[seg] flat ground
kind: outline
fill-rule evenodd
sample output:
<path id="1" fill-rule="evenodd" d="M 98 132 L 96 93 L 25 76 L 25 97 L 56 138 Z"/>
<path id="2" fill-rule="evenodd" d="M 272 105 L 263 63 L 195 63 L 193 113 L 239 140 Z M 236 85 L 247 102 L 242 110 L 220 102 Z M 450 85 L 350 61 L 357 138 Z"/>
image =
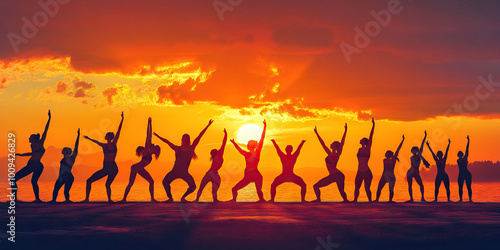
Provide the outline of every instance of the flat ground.
<path id="1" fill-rule="evenodd" d="M 5 230 L 1 230 L 0 246 L 30 249 L 216 249 L 348 249 L 356 248 L 371 249 L 439 249 L 443 248 L 466 249 L 496 249 L 500 243 L 500 203 L 418 203 L 410 204 L 400 203 L 394 204 L 382 203 L 372 204 L 364 203 L 352 204 L 330 203 L 315 204 L 285 203 L 140 203 L 132 203 L 46 204 L 18 203 L 16 209 L 16 243 L 9 243 L 5 237 Z M 8 221 L 6 208 L 1 223 L 5 227 Z"/>

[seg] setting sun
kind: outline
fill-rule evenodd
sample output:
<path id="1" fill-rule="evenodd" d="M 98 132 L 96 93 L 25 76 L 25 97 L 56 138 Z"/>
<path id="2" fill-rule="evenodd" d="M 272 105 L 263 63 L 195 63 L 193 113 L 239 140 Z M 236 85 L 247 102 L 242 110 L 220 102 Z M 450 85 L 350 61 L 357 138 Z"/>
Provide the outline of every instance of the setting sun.
<path id="1" fill-rule="evenodd" d="M 254 140 L 259 141 L 260 138 L 263 130 L 260 126 L 253 124 L 246 124 L 239 128 L 239 129 L 237 133 L 237 139 L 238 143 L 244 144 L 246 145 L 250 140 Z"/>

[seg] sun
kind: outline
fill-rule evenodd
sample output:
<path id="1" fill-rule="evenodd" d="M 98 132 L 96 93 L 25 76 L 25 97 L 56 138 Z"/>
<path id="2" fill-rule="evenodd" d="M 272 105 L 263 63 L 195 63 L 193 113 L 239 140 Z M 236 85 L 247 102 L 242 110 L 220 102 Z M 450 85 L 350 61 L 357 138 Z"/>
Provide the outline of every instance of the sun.
<path id="1" fill-rule="evenodd" d="M 263 130 L 260 126 L 253 124 L 246 124 L 239 128 L 238 132 L 237 133 L 237 139 L 238 143 L 246 145 L 250 140 L 254 140 L 259 141 Z"/>

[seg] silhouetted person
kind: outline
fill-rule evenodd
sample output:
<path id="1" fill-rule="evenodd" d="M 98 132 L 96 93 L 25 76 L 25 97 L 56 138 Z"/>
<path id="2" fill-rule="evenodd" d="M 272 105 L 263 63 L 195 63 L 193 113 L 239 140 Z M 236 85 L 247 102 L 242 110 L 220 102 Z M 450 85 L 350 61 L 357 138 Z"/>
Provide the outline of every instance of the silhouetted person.
<path id="1" fill-rule="evenodd" d="M 14 189 L 17 190 L 17 181 L 23 178 L 32 173 L 31 183 L 34 191 L 35 199 L 33 202 L 42 202 L 39 197 L 39 193 L 38 180 L 43 171 L 44 166 L 41 162 L 41 159 L 45 152 L 44 144 L 49 126 L 51 118 L 51 114 L 49 109 L 48 114 L 48 120 L 41 138 L 40 139 L 40 134 L 32 134 L 29 138 L 32 153 L 16 154 L 18 156 L 31 156 L 26 166 L 20 170 L 15 174 L 15 179 L 12 188 L 16 188 Z"/>
<path id="2" fill-rule="evenodd" d="M 422 180 L 419 173 L 420 164 L 421 164 L 422 160 L 426 168 L 429 168 L 430 164 L 427 161 L 422 154 L 427 134 L 424 130 L 424 137 L 421 144 L 420 148 L 416 147 L 417 146 L 412 147 L 411 151 L 413 155 L 410 158 L 411 166 L 407 173 L 407 178 L 410 200 L 405 202 L 414 202 L 412 188 L 412 182 L 414 178 L 420 187 L 421 195 L 421 201 L 425 203 L 424 192 L 424 188 Z"/>
<path id="3" fill-rule="evenodd" d="M 123 200 L 122 198 L 121 202 L 125 202 L 128 195 L 137 175 L 138 174 L 149 182 L 149 190 L 151 198 L 151 202 L 157 202 L 154 197 L 154 181 L 150 174 L 144 168 L 151 163 L 152 159 L 153 154 L 157 160 L 161 151 L 160 146 L 152 144 L 152 121 L 150 117 L 148 120 L 146 141 L 144 146 L 138 146 L 136 150 L 136 155 L 142 159 L 137 163 L 131 166 L 131 171 L 128 184 L 125 190 Z"/>
<path id="4" fill-rule="evenodd" d="M 385 153 L 385 157 L 387 157 L 383 160 L 384 166 L 384 170 L 378 185 L 375 202 L 378 202 L 381 194 L 381 190 L 382 190 L 386 183 L 389 183 L 389 189 L 390 193 L 389 198 L 389 202 L 393 203 L 394 189 L 396 179 L 394 174 L 394 170 L 396 161 L 399 161 L 398 156 L 400 150 L 403 144 L 405 138 L 403 134 L 402 140 L 394 154 L 390 149 Z"/>
<path id="5" fill-rule="evenodd" d="M 219 150 L 213 148 L 210 153 L 211 157 L 210 159 L 212 162 L 211 167 L 202 179 L 197 194 L 197 196 L 194 202 L 198 202 L 204 188 L 210 181 L 212 184 L 212 192 L 213 202 L 220 202 L 217 198 L 217 193 L 221 183 L 221 179 L 218 171 L 222 166 L 224 160 L 223 157 L 225 148 L 227 141 L 227 132 L 224 128 L 224 135 L 223 139 L 222 144 Z"/>
<path id="6" fill-rule="evenodd" d="M 272 142 L 280 158 L 282 165 L 283 170 L 281 175 L 277 176 L 271 185 L 271 202 L 275 202 L 276 191 L 277 187 L 282 184 L 286 182 L 291 182 L 296 184 L 301 187 L 301 202 L 305 202 L 306 188 L 306 184 L 301 177 L 300 177 L 293 172 L 294 166 L 300 153 L 301 148 L 305 142 L 305 139 L 301 142 L 294 153 L 292 154 L 293 149 L 293 145 L 287 145 L 285 149 L 286 154 L 283 153 L 273 138 Z"/>
<path id="7" fill-rule="evenodd" d="M 449 142 L 444 157 L 443 156 L 443 152 L 439 151 L 435 155 L 431 148 L 428 141 L 426 143 L 430 151 L 431 152 L 436 163 L 436 166 L 438 170 L 437 175 L 435 181 L 435 197 L 434 202 L 437 202 L 439 190 L 442 181 L 444 183 L 447 194 L 447 199 L 449 203 L 450 201 L 450 195 L 449 178 L 446 172 L 445 171 L 446 162 L 450 144 L 451 140 L 449 138 Z"/>
<path id="8" fill-rule="evenodd" d="M 313 187 L 315 193 L 317 198 L 310 202 L 321 202 L 321 197 L 320 188 L 329 185 L 335 181 L 342 197 L 344 202 L 348 202 L 346 194 L 344 188 L 345 177 L 343 173 L 337 169 L 337 164 L 340 156 L 342 152 L 345 141 L 346 134 L 347 130 L 347 124 L 345 124 L 345 130 L 341 142 L 335 141 L 330 145 L 330 148 L 328 148 L 319 134 L 316 127 L 314 129 L 320 143 L 327 154 L 327 156 L 325 159 L 326 164 L 329 175 L 323 178 L 316 183 Z"/>
<path id="9" fill-rule="evenodd" d="M 53 197 L 51 202 L 55 203 L 57 199 L 58 193 L 60 189 L 63 185 L 65 186 L 64 190 L 65 200 L 66 203 L 71 203 L 70 196 L 69 192 L 71 188 L 74 181 L 74 177 L 72 173 L 72 168 L 75 162 L 78 152 L 80 133 L 80 128 L 77 132 L 77 137 L 73 151 L 68 146 L 62 149 L 63 158 L 60 162 L 60 169 L 58 179 L 56 180 L 53 192 Z"/>
<path id="10" fill-rule="evenodd" d="M 266 120 L 263 121 L 264 126 L 261 137 L 260 141 L 251 140 L 247 143 L 247 147 L 248 151 L 243 150 L 233 139 L 230 140 L 234 145 L 239 152 L 241 154 L 245 157 L 246 165 L 245 171 L 243 179 L 236 184 L 232 189 L 232 193 L 233 197 L 229 202 L 236 202 L 238 193 L 238 191 L 254 181 L 259 199 L 259 202 L 265 202 L 262 190 L 263 178 L 261 174 L 258 170 L 258 164 L 260 160 L 260 154 L 262 149 L 265 136 L 266 128 Z"/>
<path id="11" fill-rule="evenodd" d="M 124 118 L 123 111 L 121 114 L 121 121 L 118 128 L 116 135 L 112 132 L 108 132 L 105 136 L 106 143 L 102 143 L 96 140 L 92 139 L 87 136 L 83 137 L 95 143 L 101 147 L 103 151 L 104 155 L 103 168 L 94 173 L 86 182 L 86 199 L 82 202 L 89 202 L 90 193 L 92 183 L 107 176 L 107 179 L 105 185 L 107 193 L 108 202 L 113 202 L 111 198 L 111 185 L 116 176 L 118 172 L 118 167 L 115 161 L 116 156 L 117 152 L 117 142 L 119 138 Z"/>
<path id="12" fill-rule="evenodd" d="M 358 171 L 355 178 L 355 191 L 354 198 L 353 202 L 357 202 L 359 194 L 359 190 L 363 182 L 365 189 L 369 202 L 372 201 L 370 188 L 373 177 L 372 173 L 368 165 L 368 162 L 370 158 L 370 153 L 372 144 L 372 140 L 375 124 L 373 117 L 372 119 L 372 129 L 370 133 L 370 137 L 367 139 L 366 137 L 360 140 L 361 147 L 358 151 L 357 155 L 358 161 Z"/>
<path id="13" fill-rule="evenodd" d="M 458 158 L 457 162 L 459 169 L 458 181 L 459 189 L 459 194 L 460 198 L 459 202 L 462 202 L 463 190 L 463 186 L 465 180 L 467 186 L 469 198 L 469 201 L 472 202 L 472 191 L 471 186 L 472 176 L 470 172 L 467 168 L 468 162 L 469 149 L 469 145 L 470 141 L 469 136 L 467 136 L 467 144 L 465 154 L 461 151 L 458 152 Z"/>
<path id="14" fill-rule="evenodd" d="M 174 165 L 172 169 L 165 177 L 162 182 L 168 197 L 168 200 L 165 202 L 173 202 L 173 198 L 171 193 L 171 189 L 170 185 L 174 180 L 179 178 L 185 181 L 189 186 L 187 190 L 181 199 L 181 202 L 187 202 L 186 197 L 190 194 L 195 191 L 196 187 L 193 177 L 189 174 L 188 169 L 190 165 L 192 158 L 196 158 L 195 150 L 201 138 L 208 128 L 213 122 L 213 120 L 210 120 L 207 126 L 203 129 L 191 145 L 190 137 L 187 133 L 182 136 L 182 141 L 181 146 L 177 146 L 172 143 L 166 139 L 162 138 L 158 134 L 154 133 L 158 138 L 169 145 L 171 149 L 175 151 L 175 161 Z"/>

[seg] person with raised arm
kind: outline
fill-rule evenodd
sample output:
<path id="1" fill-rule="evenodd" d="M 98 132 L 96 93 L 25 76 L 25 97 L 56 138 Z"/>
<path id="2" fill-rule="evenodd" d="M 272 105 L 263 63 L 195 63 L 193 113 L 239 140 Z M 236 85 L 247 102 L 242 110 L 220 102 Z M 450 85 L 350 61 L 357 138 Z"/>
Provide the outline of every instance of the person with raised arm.
<path id="1" fill-rule="evenodd" d="M 316 126 L 314 129 L 314 131 L 319 141 L 327 155 L 325 159 L 326 164 L 329 175 L 323 178 L 313 185 L 313 188 L 317 198 L 310 202 L 321 202 L 321 195 L 320 188 L 327 186 L 334 182 L 336 183 L 339 190 L 340 194 L 343 199 L 343 202 L 349 202 L 345 193 L 344 188 L 345 176 L 337 167 L 340 156 L 342 152 L 345 141 L 347 130 L 347 122 L 344 127 L 345 128 L 343 136 L 341 142 L 335 141 L 330 145 L 329 149 L 319 134 Z"/>
<path id="2" fill-rule="evenodd" d="M 31 156 L 26 166 L 24 167 L 16 173 L 14 179 L 11 183 L 13 190 L 17 190 L 17 181 L 23 178 L 32 173 L 31 183 L 32 185 L 35 198 L 34 202 L 41 202 L 39 195 L 39 191 L 38 180 L 42 173 L 44 168 L 43 164 L 41 163 L 41 159 L 45 152 L 44 144 L 49 127 L 51 119 L 51 113 L 49 109 L 48 114 L 48 120 L 45 127 L 44 132 L 40 138 L 40 134 L 32 134 L 29 138 L 30 146 L 32 152 L 20 154 L 18 153 L 14 154 L 17 156 Z"/>
<path id="3" fill-rule="evenodd" d="M 258 170 L 258 164 L 260 160 L 260 156 L 263 145 L 267 125 L 265 120 L 263 121 L 264 127 L 262 133 L 261 138 L 259 142 L 252 140 L 248 141 L 247 146 L 248 151 L 243 150 L 233 139 L 230 140 L 241 155 L 245 156 L 246 166 L 245 171 L 243 179 L 236 184 L 232 189 L 232 193 L 233 197 L 229 202 L 236 202 L 238 193 L 238 191 L 246 186 L 251 183 L 255 183 L 256 188 L 259 199 L 259 202 L 265 202 L 262 190 L 263 178 L 261 174 Z"/>
<path id="4" fill-rule="evenodd" d="M 79 141 L 80 137 L 80 129 L 78 129 L 77 134 L 77 138 L 75 143 L 74 150 L 68 147 L 62 149 L 63 158 L 60 162 L 60 169 L 58 178 L 55 183 L 53 193 L 53 197 L 50 203 L 55 203 L 57 199 L 58 193 L 61 187 L 64 186 L 65 203 L 72 203 L 69 192 L 71 188 L 74 181 L 74 177 L 72 173 L 72 168 L 75 162 L 76 158 L 78 154 Z"/>
<path id="5" fill-rule="evenodd" d="M 137 175 L 138 174 L 149 182 L 149 190 L 151 198 L 151 202 L 157 202 L 154 197 L 154 181 L 150 174 L 144 168 L 151 163 L 152 159 L 153 154 L 157 160 L 162 149 L 158 145 L 154 145 L 151 141 L 152 141 L 152 120 L 149 116 L 148 120 L 146 141 L 144 146 L 138 146 L 136 150 L 136 155 L 142 159 L 137 163 L 131 166 L 131 171 L 128 184 L 125 190 L 123 199 L 119 202 L 126 202 L 127 197 L 134 182 Z"/>
<path id="6" fill-rule="evenodd" d="M 195 150 L 201 139 L 204 134 L 208 128 L 214 121 L 210 119 L 208 125 L 200 132 L 191 145 L 190 136 L 187 134 L 183 134 L 182 139 L 181 146 L 177 146 L 172 143 L 167 139 L 163 138 L 156 133 L 153 134 L 164 142 L 168 144 L 171 149 L 175 151 L 175 161 L 174 165 L 172 169 L 165 177 L 162 182 L 169 200 L 165 202 L 173 202 L 173 198 L 171 193 L 171 189 L 170 185 L 174 180 L 179 178 L 185 181 L 188 185 L 188 189 L 181 198 L 181 202 L 188 202 L 185 198 L 190 194 L 196 190 L 196 185 L 194 179 L 188 171 L 192 158 L 196 159 L 197 157 L 195 153 Z"/>
<path id="7" fill-rule="evenodd" d="M 429 142 L 426 143 L 436 163 L 436 166 L 438 170 L 435 181 L 435 198 L 433 202 L 437 202 L 438 198 L 439 188 L 442 182 L 444 183 L 447 194 L 447 198 L 448 202 L 451 202 L 450 197 L 450 187 L 449 178 L 446 172 L 445 171 L 446 162 L 448 154 L 450 143 L 451 145 L 451 141 L 449 138 L 448 142 L 449 142 L 445 153 L 443 158 L 443 152 L 439 151 L 435 155 L 431 148 Z"/>
<path id="8" fill-rule="evenodd" d="M 358 162 L 358 170 L 355 179 L 355 191 L 354 198 L 353 202 L 357 202 L 359 195 L 359 190 L 363 182 L 367 196 L 369 202 L 372 202 L 371 192 L 370 188 L 373 177 L 372 173 L 368 165 L 370 157 L 372 142 L 373 135 L 374 131 L 375 123 L 374 119 L 372 117 L 372 127 L 369 138 L 363 138 L 360 140 L 361 148 L 360 147 L 357 154 Z"/>
<path id="9" fill-rule="evenodd" d="M 383 173 L 379 182 L 377 190 L 375 202 L 378 202 L 381 194 L 381 190 L 382 190 L 386 183 L 389 183 L 389 189 L 390 193 L 389 198 L 389 203 L 393 203 L 394 189 L 395 184 L 396 180 L 394 173 L 394 169 L 395 167 L 396 161 L 399 161 L 398 155 L 401 148 L 405 139 L 403 134 L 402 140 L 394 154 L 390 149 L 385 153 L 385 157 L 387 157 L 383 160 L 384 168 Z"/>
<path id="10" fill-rule="evenodd" d="M 221 179 L 218 171 L 221 168 L 224 161 L 223 157 L 226 144 L 227 140 L 227 132 L 224 128 L 224 135 L 223 139 L 222 144 L 219 150 L 213 148 L 210 153 L 211 157 L 210 159 L 212 162 L 211 167 L 202 179 L 198 190 L 197 195 L 195 202 L 199 202 L 199 199 L 205 186 L 210 182 L 212 183 L 212 194 L 213 202 L 219 202 L 217 197 L 217 193 L 221 183 Z"/>
<path id="11" fill-rule="evenodd" d="M 424 188 L 422 180 L 419 173 L 420 164 L 421 164 L 422 160 L 426 168 L 429 168 L 430 164 L 427 161 L 422 154 L 424 147 L 424 145 L 427 135 L 426 131 L 424 131 L 424 137 L 421 144 L 420 148 L 416 147 L 417 146 L 412 147 L 411 152 L 413 154 L 410 158 L 411 166 L 407 173 L 408 188 L 410 199 L 405 202 L 410 203 L 414 202 L 412 188 L 412 182 L 414 178 L 420 187 L 421 197 L 421 202 L 426 202 L 424 196 Z"/>
<path id="12" fill-rule="evenodd" d="M 469 147 L 470 140 L 468 134 L 467 136 L 467 144 L 465 154 L 461 151 L 458 152 L 458 158 L 457 162 L 459 169 L 458 180 L 459 190 L 459 194 L 460 198 L 459 202 L 462 202 L 463 192 L 463 186 L 465 180 L 466 184 L 468 191 L 469 198 L 469 202 L 472 202 L 472 187 L 471 189 L 472 176 L 470 172 L 467 168 L 468 165 Z"/>
<path id="13" fill-rule="evenodd" d="M 281 161 L 283 170 L 281 174 L 277 176 L 271 185 L 271 198 L 270 202 L 275 202 L 276 190 L 278 186 L 286 182 L 291 182 L 296 184 L 301 187 L 301 202 L 305 202 L 306 188 L 306 184 L 302 178 L 297 175 L 293 172 L 295 164 L 302 148 L 306 140 L 304 140 L 300 143 L 295 152 L 293 152 L 293 145 L 287 145 L 285 149 L 286 154 L 283 153 L 274 139 L 270 140 L 273 144 Z"/>
<path id="14" fill-rule="evenodd" d="M 106 142 L 104 143 L 98 141 L 90 138 L 86 136 L 83 137 L 95 143 L 101 147 L 104 153 L 103 168 L 94 173 L 86 182 L 86 199 L 82 202 L 89 202 L 90 193 L 92 183 L 107 176 L 107 179 L 105 185 L 107 193 L 108 202 L 113 202 L 111 198 L 111 185 L 113 181 L 118 173 L 118 167 L 115 160 L 117 153 L 117 142 L 119 138 L 124 118 L 124 115 L 122 111 L 121 116 L 121 121 L 119 125 L 117 130 L 116 135 L 112 132 L 106 133 L 105 138 Z"/>

